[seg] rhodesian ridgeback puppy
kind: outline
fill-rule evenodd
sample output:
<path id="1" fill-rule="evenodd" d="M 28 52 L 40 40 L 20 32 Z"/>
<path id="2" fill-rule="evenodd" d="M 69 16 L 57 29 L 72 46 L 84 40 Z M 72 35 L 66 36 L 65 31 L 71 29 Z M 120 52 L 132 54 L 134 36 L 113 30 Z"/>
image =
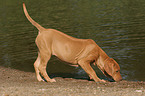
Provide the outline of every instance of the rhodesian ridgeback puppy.
<path id="1" fill-rule="evenodd" d="M 106 76 L 111 77 L 116 81 L 118 81 L 122 80 L 122 78 L 120 74 L 120 68 L 118 63 L 113 59 L 108 56 L 93 40 L 89 39 L 78 39 L 67 35 L 57 30 L 53 29 L 46 29 L 32 19 L 29 15 L 27 11 L 24 2 L 23 5 L 24 12 L 27 18 L 39 31 L 38 35 L 35 42 L 39 50 L 37 59 L 34 64 L 34 67 L 36 72 L 36 76 L 39 82 L 40 81 L 44 81 L 41 77 L 39 73 L 44 77 L 47 82 L 56 82 L 55 79 L 51 79 L 47 74 L 46 69 L 47 63 L 52 55 L 54 55 L 58 57 L 60 59 L 64 61 L 72 64 L 72 66 L 76 66 L 80 65 L 90 77 L 90 78 L 94 79 L 95 82 L 107 82 L 104 80 L 102 80 L 98 78 L 95 72 L 91 66 L 90 63 L 92 63 L 98 66 L 98 67 Z"/>

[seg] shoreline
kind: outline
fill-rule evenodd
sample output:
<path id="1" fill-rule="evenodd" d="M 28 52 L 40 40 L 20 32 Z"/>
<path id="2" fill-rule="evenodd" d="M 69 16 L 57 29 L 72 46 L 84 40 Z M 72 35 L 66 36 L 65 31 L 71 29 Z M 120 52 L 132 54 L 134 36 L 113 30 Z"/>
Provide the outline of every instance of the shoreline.
<path id="1" fill-rule="evenodd" d="M 84 80 L 80 79 L 67 78 L 55 77 L 56 81 L 55 83 L 45 82 L 38 82 L 35 76 L 35 73 L 33 72 L 26 72 L 14 69 L 2 67 L 0 65 L 0 71 L 1 69 L 0 75 L 1 79 L 0 80 L 0 96 L 145 96 L 145 82 L 143 81 L 136 81 L 138 82 L 132 81 L 128 81 L 124 80 L 119 82 L 111 82 L 101 83 L 97 83 L 93 81 Z"/>

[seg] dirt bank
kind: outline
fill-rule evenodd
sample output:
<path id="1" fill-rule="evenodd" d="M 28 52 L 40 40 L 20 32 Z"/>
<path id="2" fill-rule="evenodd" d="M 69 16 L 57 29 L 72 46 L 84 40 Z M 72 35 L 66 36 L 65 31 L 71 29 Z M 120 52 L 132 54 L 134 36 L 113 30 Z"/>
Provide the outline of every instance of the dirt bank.
<path id="1" fill-rule="evenodd" d="M 96 83 L 93 81 L 84 80 L 67 78 L 58 78 L 60 77 L 55 78 L 57 82 L 56 83 L 38 82 L 35 77 L 35 73 L 19 71 L 19 70 L 9 68 L 1 67 L 0 68 L 0 96 L 145 96 L 145 82 L 140 82 L 126 81 L 124 80 L 120 82 L 112 82 L 100 83 Z"/>

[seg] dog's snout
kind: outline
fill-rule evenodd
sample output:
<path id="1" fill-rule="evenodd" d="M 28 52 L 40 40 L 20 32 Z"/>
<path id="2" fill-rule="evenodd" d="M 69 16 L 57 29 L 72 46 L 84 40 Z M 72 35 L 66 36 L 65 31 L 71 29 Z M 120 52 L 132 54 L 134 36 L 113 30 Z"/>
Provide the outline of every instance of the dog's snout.
<path id="1" fill-rule="evenodd" d="M 115 79 L 116 82 L 122 81 L 123 80 L 121 76 L 120 78 Z"/>

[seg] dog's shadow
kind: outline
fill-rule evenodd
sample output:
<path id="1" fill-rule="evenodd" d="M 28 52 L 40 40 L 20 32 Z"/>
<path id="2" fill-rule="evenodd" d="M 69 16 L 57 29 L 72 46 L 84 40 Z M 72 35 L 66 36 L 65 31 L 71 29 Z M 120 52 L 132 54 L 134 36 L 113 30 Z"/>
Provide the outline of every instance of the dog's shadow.
<path id="1" fill-rule="evenodd" d="M 50 66 L 48 63 L 47 71 L 50 78 L 57 78 L 55 77 L 63 78 L 65 79 L 70 78 L 78 80 L 82 80 L 95 81 L 91 79 L 90 79 L 88 75 L 87 75 L 85 71 L 81 73 L 78 73 L 77 71 L 82 68 L 80 66 L 76 68 L 77 67 L 74 67 L 70 66 L 70 64 L 66 62 L 62 61 L 56 57 L 54 56 L 51 57 L 54 58 L 49 60 L 51 61 L 48 61 L 52 64 Z M 101 79 L 103 79 L 110 82 L 114 82 L 115 81 L 111 79 L 106 77 L 100 70 L 100 69 L 92 64 L 90 65 L 94 68 L 93 69 L 97 70 L 97 74 L 98 72 L 97 76 Z M 60 70 L 60 69 L 64 69 L 66 70 L 65 72 Z M 47 81 L 44 79 L 43 77 L 44 81 Z M 75 71 L 76 71 L 76 72 L 72 72 Z M 71 73 L 70 71 L 71 69 Z"/>
<path id="2" fill-rule="evenodd" d="M 65 79 L 69 79 L 70 78 L 78 80 L 83 80 L 94 81 L 94 80 L 89 78 L 89 76 L 78 76 L 78 74 L 72 73 L 74 74 L 70 73 L 51 73 L 49 74 L 50 78 L 57 78 L 57 77 Z M 115 81 L 111 79 L 104 76 L 99 76 L 100 79 L 103 79 L 110 82 L 115 82 Z M 44 78 L 42 79 L 46 82 L 47 82 Z"/>

